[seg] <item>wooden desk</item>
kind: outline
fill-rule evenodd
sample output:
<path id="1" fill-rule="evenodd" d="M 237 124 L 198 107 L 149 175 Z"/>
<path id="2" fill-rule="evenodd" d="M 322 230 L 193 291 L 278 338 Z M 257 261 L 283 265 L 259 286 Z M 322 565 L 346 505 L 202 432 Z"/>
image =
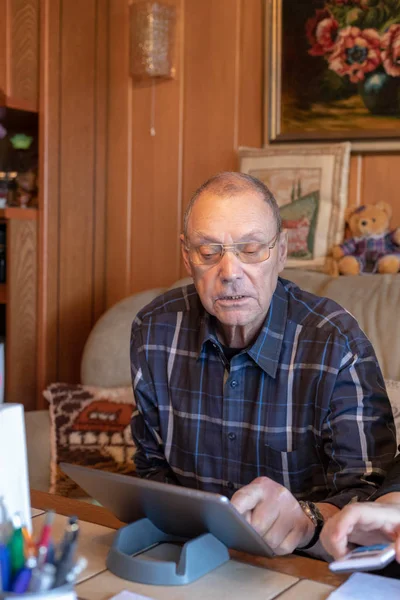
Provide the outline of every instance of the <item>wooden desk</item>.
<path id="1" fill-rule="evenodd" d="M 185 586 L 153 586 L 128 582 L 115 576 L 106 569 L 105 560 L 113 538 L 114 530 L 123 524 L 104 508 L 58 496 L 32 490 L 31 499 L 34 533 L 39 532 L 43 522 L 43 511 L 51 509 L 58 513 L 54 523 L 54 536 L 60 538 L 66 523 L 62 515 L 76 514 L 81 522 L 81 531 L 79 553 L 85 556 L 89 562 L 88 566 L 77 582 L 76 593 L 81 600 L 106 600 L 124 589 L 129 590 L 150 598 L 162 600 L 200 600 L 211 598 L 238 600 L 250 598 L 254 600 L 271 600 L 279 596 L 279 600 L 292 600 L 304 598 L 308 600 L 325 600 L 333 589 L 346 580 L 346 575 L 336 575 L 330 572 L 326 563 L 308 558 L 293 556 L 270 558 L 257 557 L 231 550 L 232 560 L 193 583 Z"/>

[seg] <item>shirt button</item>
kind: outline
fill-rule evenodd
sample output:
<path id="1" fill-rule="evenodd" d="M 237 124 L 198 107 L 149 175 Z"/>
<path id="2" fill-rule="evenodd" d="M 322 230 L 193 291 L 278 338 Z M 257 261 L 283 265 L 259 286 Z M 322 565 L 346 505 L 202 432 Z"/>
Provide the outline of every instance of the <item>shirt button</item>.
<path id="1" fill-rule="evenodd" d="M 233 388 L 237 387 L 238 383 L 238 381 L 236 380 L 232 380 L 230 384 L 231 387 Z"/>
<path id="2" fill-rule="evenodd" d="M 234 488 L 234 486 L 233 482 L 229 481 L 227 483 L 227 488 L 231 490 L 235 489 Z"/>
<path id="3" fill-rule="evenodd" d="M 229 440 L 233 440 L 232 441 L 236 439 L 237 436 L 236 435 L 234 432 L 230 432 L 228 435 Z"/>

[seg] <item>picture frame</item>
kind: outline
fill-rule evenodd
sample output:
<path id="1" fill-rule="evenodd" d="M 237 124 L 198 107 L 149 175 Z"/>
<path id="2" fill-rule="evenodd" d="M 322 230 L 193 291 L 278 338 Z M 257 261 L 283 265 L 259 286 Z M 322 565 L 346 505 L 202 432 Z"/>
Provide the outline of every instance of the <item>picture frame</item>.
<path id="1" fill-rule="evenodd" d="M 344 237 L 351 143 L 319 144 L 276 145 L 261 149 L 239 148 L 240 171 L 251 175 L 263 181 L 272 192 L 280 208 L 283 229 L 287 231 L 288 239 L 288 250 L 287 267 L 299 267 L 314 270 L 323 270 L 329 251 L 333 245 L 341 243 Z"/>
<path id="2" fill-rule="evenodd" d="M 376 64 L 365 64 L 358 71 L 344 68 L 343 56 L 333 44 L 338 37 L 345 43 L 352 43 L 358 52 L 357 43 L 364 43 L 361 35 L 360 42 L 356 34 L 361 32 L 366 39 L 369 34 L 373 44 L 378 36 L 382 39 L 390 33 L 400 36 L 400 1 L 399 6 L 399 23 L 389 25 L 386 32 L 380 32 L 374 27 L 363 27 L 362 19 L 369 15 L 369 23 L 374 13 L 369 13 L 364 10 L 355 22 L 352 41 L 345 40 L 352 34 L 342 24 L 353 4 L 367 6 L 359 0 L 344 2 L 337 0 L 298 0 L 295 11 L 291 0 L 265 0 L 265 70 L 264 109 L 264 145 L 292 142 L 314 142 L 325 143 L 331 141 L 349 140 L 352 144 L 351 152 L 398 152 L 400 148 L 400 67 L 396 76 L 388 75 L 385 68 L 396 74 L 391 65 L 384 66 L 383 41 L 374 54 Z M 335 37 L 330 40 L 331 48 L 329 52 L 316 46 L 315 25 L 322 16 L 326 17 L 325 43 L 329 38 L 328 25 L 336 27 Z M 365 89 L 371 89 L 374 83 L 389 81 L 388 87 L 380 91 L 383 100 L 379 100 L 376 92 L 374 112 L 371 112 L 371 99 L 366 96 Z M 395 106 L 379 107 L 389 102 L 388 96 L 394 99 Z M 384 20 L 382 16 L 376 25 L 381 25 Z M 376 31 L 365 34 L 366 29 Z M 387 24 L 391 15 L 387 13 Z M 375 113 L 385 110 L 386 114 Z M 316 11 L 325 11 L 324 15 Z M 398 95 L 393 90 L 399 89 Z M 369 109 L 364 102 L 369 102 Z"/>

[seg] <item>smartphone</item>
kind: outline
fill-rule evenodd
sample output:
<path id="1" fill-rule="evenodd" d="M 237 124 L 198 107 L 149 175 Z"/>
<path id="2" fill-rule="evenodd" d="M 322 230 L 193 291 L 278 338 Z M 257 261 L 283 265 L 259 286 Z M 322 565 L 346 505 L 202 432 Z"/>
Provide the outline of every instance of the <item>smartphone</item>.
<path id="1" fill-rule="evenodd" d="M 377 545 L 365 546 L 360 546 L 353 550 L 341 559 L 331 562 L 329 565 L 330 570 L 335 572 L 358 571 L 367 571 L 380 569 L 384 567 L 394 560 L 395 556 L 395 551 L 394 544 L 375 544 Z"/>

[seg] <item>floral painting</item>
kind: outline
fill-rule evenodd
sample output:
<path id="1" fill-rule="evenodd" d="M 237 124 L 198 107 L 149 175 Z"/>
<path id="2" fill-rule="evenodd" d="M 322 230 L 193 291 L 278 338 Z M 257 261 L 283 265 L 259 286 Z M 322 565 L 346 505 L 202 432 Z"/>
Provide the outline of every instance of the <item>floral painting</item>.
<path id="1" fill-rule="evenodd" d="M 277 78 L 276 82 L 270 82 L 271 100 L 271 140 L 322 139 L 368 139 L 400 137 L 400 0 L 296 0 L 296 11 L 291 0 L 273 0 L 274 10 L 272 17 L 275 45 L 271 53 L 275 64 L 271 71 Z"/>

